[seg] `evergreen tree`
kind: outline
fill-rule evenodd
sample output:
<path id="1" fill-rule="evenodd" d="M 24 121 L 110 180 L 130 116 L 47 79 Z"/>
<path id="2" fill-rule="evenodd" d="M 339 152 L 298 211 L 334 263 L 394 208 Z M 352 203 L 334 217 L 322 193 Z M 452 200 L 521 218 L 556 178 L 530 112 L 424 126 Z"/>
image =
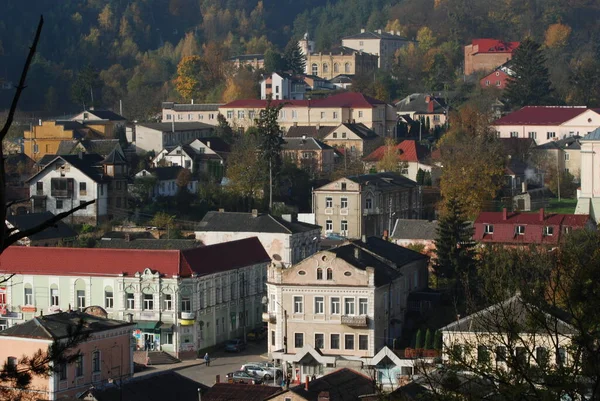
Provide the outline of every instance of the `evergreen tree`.
<path id="1" fill-rule="evenodd" d="M 278 123 L 279 112 L 283 107 L 285 103 L 281 102 L 276 106 L 271 102 L 271 98 L 269 97 L 266 108 L 260 111 L 259 118 L 254 121 L 257 129 L 259 138 L 261 157 L 268 163 L 270 172 L 271 182 L 269 188 L 270 196 L 269 203 L 269 207 L 272 208 L 272 188 L 273 172 L 281 171 L 281 146 L 283 142 L 282 135 L 282 131 Z"/>
<path id="2" fill-rule="evenodd" d="M 217 116 L 218 125 L 215 128 L 215 135 L 219 137 L 228 144 L 233 144 L 235 136 L 233 130 L 224 116 L 220 112 Z"/>
<path id="3" fill-rule="evenodd" d="M 428 350 L 432 348 L 432 334 L 430 329 L 428 328 L 425 335 L 425 339 L 424 348 Z"/>
<path id="4" fill-rule="evenodd" d="M 427 171 L 424 173 L 423 184 L 421 185 L 429 187 L 432 186 L 432 181 L 431 172 L 429 171 Z"/>
<path id="5" fill-rule="evenodd" d="M 422 347 L 422 332 L 419 328 L 416 334 L 415 345 L 415 349 L 421 349 Z"/>
<path id="6" fill-rule="evenodd" d="M 417 184 L 422 185 L 423 185 L 425 172 L 420 167 L 417 172 L 416 179 Z"/>
<path id="7" fill-rule="evenodd" d="M 441 332 L 437 331 L 436 331 L 434 335 L 433 344 L 433 349 L 436 350 L 440 351 L 442 347 L 442 336 Z"/>
<path id="8" fill-rule="evenodd" d="M 293 38 L 288 42 L 284 51 L 283 58 L 285 65 L 285 69 L 291 71 L 296 74 L 304 73 L 305 69 L 306 62 L 301 50 L 299 42 Z"/>
<path id="9" fill-rule="evenodd" d="M 552 103 L 552 89 L 550 81 L 548 68 L 546 66 L 546 59 L 541 50 L 539 44 L 529 38 L 524 40 L 514 52 L 511 62 L 511 68 L 514 72 L 514 76 L 509 78 L 506 89 L 506 96 L 511 106 L 515 108 L 530 105 L 547 105 Z"/>
<path id="10" fill-rule="evenodd" d="M 264 69 L 267 74 L 270 74 L 276 71 L 282 71 L 285 67 L 285 62 L 280 53 L 277 52 L 269 48 L 264 55 Z"/>

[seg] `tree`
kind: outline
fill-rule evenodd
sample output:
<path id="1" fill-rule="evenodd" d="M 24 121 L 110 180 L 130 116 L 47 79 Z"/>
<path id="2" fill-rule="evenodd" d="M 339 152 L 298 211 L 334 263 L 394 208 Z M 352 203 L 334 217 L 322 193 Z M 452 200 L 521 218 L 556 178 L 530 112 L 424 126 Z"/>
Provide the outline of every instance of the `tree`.
<path id="1" fill-rule="evenodd" d="M 205 61 L 199 56 L 188 56 L 182 58 L 177 67 L 177 76 L 174 82 L 177 90 L 181 97 L 185 99 L 192 99 L 201 97 L 201 93 L 206 89 L 206 83 L 204 76 L 206 69 Z"/>
<path id="2" fill-rule="evenodd" d="M 531 39 L 527 37 L 514 52 L 512 60 L 512 68 L 514 75 L 508 78 L 506 90 L 506 95 L 510 104 L 513 108 L 522 107 L 528 105 L 545 105 L 552 104 L 553 100 L 552 95 L 553 90 L 550 82 L 548 69 L 546 66 L 546 59 L 541 50 L 540 45 Z"/>
<path id="3" fill-rule="evenodd" d="M 430 329 L 428 328 L 426 331 L 425 337 L 424 348 L 428 350 L 431 349 L 432 349 L 432 334 Z"/>
<path id="4" fill-rule="evenodd" d="M 235 137 L 234 132 L 226 118 L 220 113 L 217 116 L 218 125 L 215 128 L 214 134 L 230 145 L 234 143 Z"/>
<path id="5" fill-rule="evenodd" d="M 260 111 L 259 118 L 254 121 L 257 129 L 260 143 L 259 148 L 261 152 L 261 157 L 265 159 L 269 167 L 269 209 L 272 209 L 273 173 L 280 171 L 281 161 L 281 146 L 283 142 L 282 137 L 283 133 L 278 123 L 279 112 L 285 105 L 281 102 L 276 105 L 273 104 L 270 96 L 267 101 L 266 108 Z"/>
<path id="6" fill-rule="evenodd" d="M 97 89 L 101 87 L 101 83 L 98 72 L 91 64 L 88 64 L 78 73 L 76 78 L 72 85 L 71 90 L 72 97 L 75 102 L 82 105 L 84 109 L 95 105 L 94 92 Z"/>
<path id="7" fill-rule="evenodd" d="M 272 49 L 268 49 L 264 55 L 264 69 L 266 74 L 270 74 L 276 71 L 282 71 L 285 67 L 285 63 L 280 53 L 277 52 Z"/>
<path id="8" fill-rule="evenodd" d="M 402 169 L 407 167 L 407 163 L 401 161 L 399 157 L 399 153 L 396 142 L 393 138 L 385 138 L 384 153 L 381 159 L 377 163 L 376 167 L 377 171 L 384 172 L 394 172 L 401 171 Z"/>
<path id="9" fill-rule="evenodd" d="M 305 69 L 306 62 L 301 50 L 299 42 L 293 37 L 288 43 L 284 51 L 283 58 L 285 65 L 285 70 L 293 72 L 295 74 L 300 74 L 304 73 Z"/>
<path id="10" fill-rule="evenodd" d="M 187 190 L 187 185 L 191 182 L 192 178 L 192 174 L 190 170 L 186 168 L 183 168 L 178 174 L 176 178 L 176 185 L 178 186 L 180 191 L 183 190 Z"/>
<path id="11" fill-rule="evenodd" d="M 562 48 L 566 46 L 570 35 L 572 30 L 570 26 L 561 23 L 557 23 L 549 26 L 545 33 L 545 38 L 544 45 L 549 48 Z"/>
<path id="12" fill-rule="evenodd" d="M 268 180 L 268 163 L 259 150 L 260 141 L 256 136 L 250 133 L 246 133 L 233 146 L 229 159 L 229 163 L 226 174 L 229 182 L 226 186 L 227 190 L 240 197 L 248 211 L 253 208 L 255 201 L 263 196 L 263 189 Z"/>
<path id="13" fill-rule="evenodd" d="M 421 349 L 423 345 L 422 342 L 423 341 L 422 336 L 422 330 L 420 329 L 418 329 L 416 334 L 415 341 L 415 349 Z"/>
<path id="14" fill-rule="evenodd" d="M 157 227 L 159 234 L 159 238 L 161 236 L 160 232 L 166 228 L 167 231 L 170 235 L 171 228 L 173 225 L 176 216 L 169 214 L 165 212 L 157 212 L 150 221 L 150 224 Z"/>
<path id="15" fill-rule="evenodd" d="M 258 81 L 252 71 L 246 68 L 240 68 L 237 72 L 226 79 L 226 85 L 222 97 L 222 101 L 227 103 L 234 100 L 252 98 L 258 98 L 260 93 L 259 88 Z"/>

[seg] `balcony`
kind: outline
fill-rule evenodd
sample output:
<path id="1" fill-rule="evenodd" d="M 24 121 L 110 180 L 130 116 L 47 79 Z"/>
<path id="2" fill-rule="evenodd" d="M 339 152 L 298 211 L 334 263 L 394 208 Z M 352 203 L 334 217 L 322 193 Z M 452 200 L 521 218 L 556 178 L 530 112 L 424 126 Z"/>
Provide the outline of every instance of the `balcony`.
<path id="1" fill-rule="evenodd" d="M 264 312 L 262 315 L 262 321 L 275 324 L 276 322 L 276 317 L 275 313 Z"/>
<path id="2" fill-rule="evenodd" d="M 183 312 L 182 310 L 181 315 L 181 319 L 186 320 L 194 320 L 195 318 L 195 312 Z"/>
<path id="3" fill-rule="evenodd" d="M 351 327 L 366 327 L 368 326 L 367 321 L 367 317 L 366 315 L 354 316 L 345 315 L 341 316 L 341 324 Z"/>

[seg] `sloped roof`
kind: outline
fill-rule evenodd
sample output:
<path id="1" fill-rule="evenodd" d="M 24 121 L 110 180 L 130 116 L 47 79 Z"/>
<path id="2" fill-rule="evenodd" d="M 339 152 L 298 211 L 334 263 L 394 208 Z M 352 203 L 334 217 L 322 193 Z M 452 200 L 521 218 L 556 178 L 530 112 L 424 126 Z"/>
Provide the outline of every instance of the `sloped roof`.
<path id="1" fill-rule="evenodd" d="M 263 401 L 264 399 L 282 391 L 280 387 L 254 385 L 250 384 L 234 383 L 216 383 L 204 394 L 202 394 L 202 401 Z"/>
<path id="2" fill-rule="evenodd" d="M 291 234 L 305 232 L 315 230 L 320 230 L 320 226 L 310 224 L 302 222 L 289 222 L 279 217 L 268 214 L 258 214 L 255 218 L 251 213 L 229 212 L 221 212 L 211 211 L 207 213 L 199 224 L 198 231 L 229 232 L 275 233 Z"/>
<path id="3" fill-rule="evenodd" d="M 332 147 L 322 142 L 317 139 L 310 137 L 306 138 L 288 137 L 283 140 L 282 146 L 282 150 L 326 150 L 333 149 Z"/>
<path id="4" fill-rule="evenodd" d="M 587 141 L 596 141 L 600 140 L 600 128 L 597 128 L 591 132 L 583 137 L 582 140 Z"/>
<path id="5" fill-rule="evenodd" d="M 78 325 L 80 321 L 83 321 L 82 333 L 95 333 L 127 326 L 133 326 L 136 324 L 118 320 L 104 318 L 77 311 L 72 311 L 68 312 L 61 312 L 49 315 L 41 316 L 37 316 L 30 320 L 20 324 L 15 325 L 0 332 L 0 336 L 5 337 L 14 337 L 38 339 L 56 340 L 68 337 L 72 334 L 72 330 Z"/>
<path id="6" fill-rule="evenodd" d="M 53 213 L 46 211 L 46 212 L 7 216 L 7 220 L 21 231 L 24 231 L 36 227 L 54 217 Z M 79 234 L 62 221 L 59 221 L 52 226 L 27 237 L 33 241 L 39 241 L 48 239 L 76 237 Z"/>
<path id="7" fill-rule="evenodd" d="M 310 54 L 322 54 L 343 55 L 351 55 L 357 53 L 362 53 L 369 54 L 369 53 L 350 48 L 345 46 L 339 45 L 341 46 L 335 46 L 328 49 L 324 51 L 320 52 L 315 51 Z"/>
<path id="8" fill-rule="evenodd" d="M 105 179 L 100 165 L 103 160 L 102 156 L 95 154 L 87 154 L 76 155 L 61 155 L 57 156 L 53 155 L 46 155 L 38 163 L 43 169 L 26 181 L 31 182 L 36 177 L 44 171 L 57 160 L 62 160 L 67 163 L 68 163 L 96 182 L 103 182 Z"/>
<path id="9" fill-rule="evenodd" d="M 271 106 L 277 106 L 282 104 L 286 107 L 302 107 L 323 108 L 372 108 L 376 105 L 386 104 L 385 102 L 357 92 L 346 92 L 335 94 L 325 98 L 312 100 L 271 100 Z M 222 108 L 265 108 L 269 100 L 253 99 L 242 99 L 233 101 L 222 106 Z"/>
<path id="10" fill-rule="evenodd" d="M 284 137 L 303 137 L 303 136 L 316 138 L 321 140 L 336 128 L 336 126 L 318 126 L 320 127 L 312 126 L 293 126 L 289 128 Z"/>
<path id="11" fill-rule="evenodd" d="M 127 164 L 127 161 L 122 153 L 117 151 L 116 149 L 113 149 L 106 157 L 103 161 L 102 164 Z"/>
<path id="12" fill-rule="evenodd" d="M 80 139 L 78 140 L 65 140 L 60 142 L 57 150 L 56 155 L 77 154 L 78 152 L 78 145 L 80 145 L 84 148 L 86 153 L 96 153 L 102 156 L 107 156 L 112 151 L 120 146 L 119 139 Z"/>
<path id="13" fill-rule="evenodd" d="M 227 153 L 231 151 L 231 146 L 219 137 L 212 136 L 212 137 L 199 138 L 198 140 L 215 152 Z"/>
<path id="14" fill-rule="evenodd" d="M 352 35 L 347 36 L 342 38 L 342 40 L 345 39 L 386 39 L 406 41 L 413 41 L 402 36 L 383 31 L 382 29 L 381 33 L 375 31 L 368 31 L 366 30 L 363 32 Z"/>
<path id="15" fill-rule="evenodd" d="M 493 122 L 493 125 L 559 125 L 579 115 L 588 110 L 585 106 L 526 106 L 505 116 Z"/>
<path id="16" fill-rule="evenodd" d="M 336 84 L 351 84 L 352 82 L 353 75 L 344 74 L 340 74 L 330 80 L 331 83 Z"/>
<path id="17" fill-rule="evenodd" d="M 208 129 L 214 130 L 214 126 L 200 122 L 174 122 L 170 123 L 166 122 L 162 122 L 158 123 L 138 123 L 138 125 L 144 127 L 163 132 L 177 132 L 197 130 Z"/>
<path id="18" fill-rule="evenodd" d="M 371 129 L 366 126 L 362 123 L 343 123 L 330 132 L 331 134 L 335 129 L 339 129 L 340 127 L 344 127 L 352 132 L 364 140 L 379 139 L 383 138 L 380 136 Z"/>
<path id="19" fill-rule="evenodd" d="M 404 140 L 394 147 L 399 161 L 414 162 L 423 161 L 428 153 L 427 148 L 421 145 L 415 140 Z M 386 148 L 385 145 L 379 147 L 374 151 L 363 159 L 365 161 L 380 161 L 385 154 Z"/>
<path id="20" fill-rule="evenodd" d="M 380 188 L 393 187 L 412 188 L 417 186 L 417 183 L 399 174 L 391 172 L 382 172 L 384 173 L 368 174 L 347 177 L 347 179 L 351 180 L 362 185 L 374 185 Z"/>
<path id="21" fill-rule="evenodd" d="M 162 109 L 171 109 L 175 111 L 183 112 L 194 111 L 213 111 L 218 112 L 219 107 L 223 105 L 223 103 L 212 103 L 190 104 L 182 104 L 171 102 L 162 102 Z"/>
<path id="22" fill-rule="evenodd" d="M 401 239 L 435 240 L 437 237 L 438 220 L 430 221 L 426 220 L 404 219 L 397 219 L 394 230 L 392 234 L 392 238 Z"/>
<path id="23" fill-rule="evenodd" d="M 180 166 L 169 166 L 165 167 L 158 167 L 147 170 L 160 181 L 175 180 L 179 174 L 184 168 Z"/>
<path id="24" fill-rule="evenodd" d="M 443 99 L 426 93 L 416 93 L 408 96 L 401 100 L 395 105 L 399 113 L 408 112 L 415 112 L 421 114 L 431 113 L 440 114 L 444 114 L 447 106 Z M 429 97 L 434 106 L 432 113 L 428 108 L 427 97 Z"/>
<path id="25" fill-rule="evenodd" d="M 515 158 L 511 158 L 507 164 L 505 168 L 505 174 L 519 176 L 523 176 L 526 174 L 526 170 L 529 169 L 534 170 L 534 167 L 530 167 L 527 163 Z"/>
<path id="26" fill-rule="evenodd" d="M 102 120 L 117 121 L 126 121 L 126 118 L 112 111 L 108 110 L 99 110 L 93 109 L 95 110 L 86 110 L 88 113 L 97 117 Z M 90 121 L 90 119 L 86 120 L 84 121 Z"/>
<path id="27" fill-rule="evenodd" d="M 551 141 L 541 145 L 534 148 L 540 150 L 558 149 L 567 150 L 581 150 L 581 143 L 580 141 L 584 139 L 580 136 L 577 135 L 573 136 L 569 136 L 555 141 Z M 600 131 L 598 137 L 600 141 Z"/>
<path id="28" fill-rule="evenodd" d="M 156 239 L 134 238 L 129 240 L 120 238 L 104 238 L 97 242 L 95 246 L 97 248 L 124 249 L 137 249 L 174 250 L 182 250 L 196 248 L 204 245 L 200 242 L 192 239 Z"/>
<path id="29" fill-rule="evenodd" d="M 472 42 L 473 47 L 478 46 L 478 52 L 473 54 L 484 53 L 512 53 L 520 44 L 520 42 L 506 42 L 501 40 L 493 39 L 489 39 L 483 38 L 481 39 L 473 39 Z"/>
<path id="30" fill-rule="evenodd" d="M 239 99 L 228 103 L 221 106 L 221 108 L 248 108 L 261 109 L 267 107 L 268 100 L 258 99 Z M 283 107 L 308 107 L 309 101 L 307 100 L 271 100 L 271 106 L 276 107 L 283 103 Z M 314 100 L 311 104 L 314 104 Z"/>

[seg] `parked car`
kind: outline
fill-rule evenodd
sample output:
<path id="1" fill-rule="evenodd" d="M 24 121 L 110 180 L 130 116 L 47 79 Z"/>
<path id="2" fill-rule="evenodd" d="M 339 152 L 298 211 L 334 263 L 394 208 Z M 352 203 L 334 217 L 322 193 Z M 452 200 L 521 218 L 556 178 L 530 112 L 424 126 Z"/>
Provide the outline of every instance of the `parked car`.
<path id="1" fill-rule="evenodd" d="M 256 384 L 262 384 L 262 379 L 252 375 L 245 371 L 236 371 L 231 373 L 226 374 L 227 381 L 233 383 Z"/>
<path id="2" fill-rule="evenodd" d="M 240 352 L 245 349 L 245 345 L 243 341 L 240 339 L 231 339 L 233 340 L 229 340 L 225 343 L 225 347 L 224 350 L 228 352 Z"/>
<path id="3" fill-rule="evenodd" d="M 261 366 L 257 364 L 245 364 L 241 366 L 241 370 L 245 371 L 254 376 L 259 377 L 267 381 L 272 380 L 270 379 L 281 377 L 282 373 L 281 369 L 276 368 L 272 367 Z"/>
<path id="4" fill-rule="evenodd" d="M 250 341 L 258 341 L 264 339 L 266 335 L 266 331 L 264 327 L 259 327 L 261 328 L 255 328 L 249 331 L 247 335 L 247 340 Z"/>

